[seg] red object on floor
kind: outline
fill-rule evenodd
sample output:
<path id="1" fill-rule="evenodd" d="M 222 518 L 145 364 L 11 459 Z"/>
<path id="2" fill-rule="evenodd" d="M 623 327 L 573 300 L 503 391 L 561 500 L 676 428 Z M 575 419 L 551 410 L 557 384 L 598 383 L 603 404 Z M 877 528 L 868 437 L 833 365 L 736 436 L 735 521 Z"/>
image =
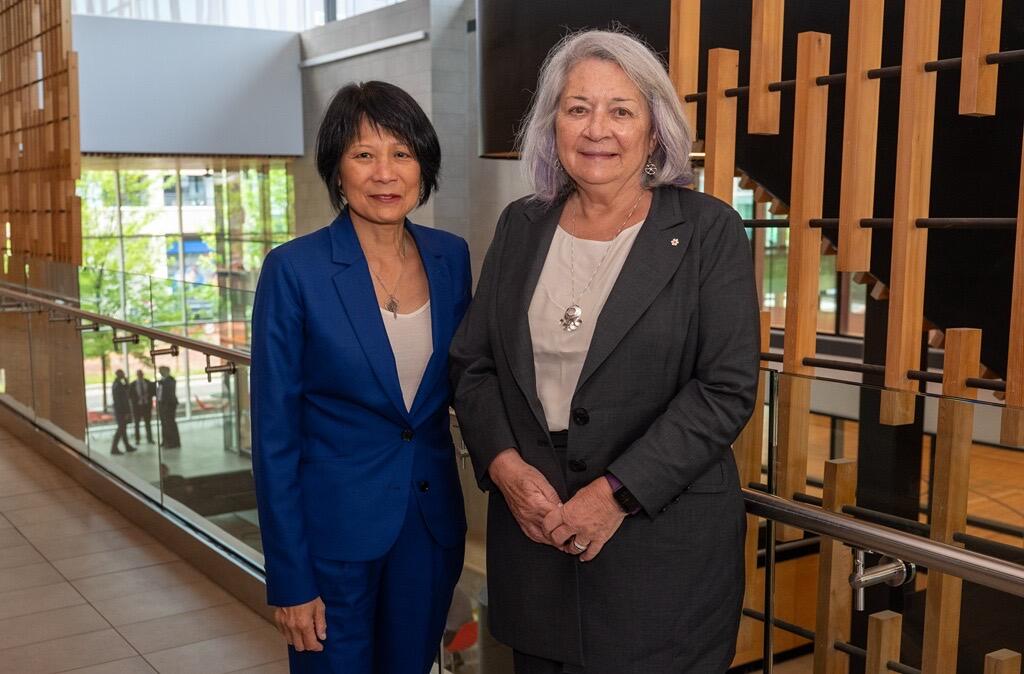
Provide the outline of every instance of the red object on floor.
<path id="1" fill-rule="evenodd" d="M 475 621 L 471 621 L 461 626 L 457 631 L 451 642 L 445 646 L 445 650 L 450 653 L 460 652 L 474 645 L 478 639 L 479 624 Z"/>

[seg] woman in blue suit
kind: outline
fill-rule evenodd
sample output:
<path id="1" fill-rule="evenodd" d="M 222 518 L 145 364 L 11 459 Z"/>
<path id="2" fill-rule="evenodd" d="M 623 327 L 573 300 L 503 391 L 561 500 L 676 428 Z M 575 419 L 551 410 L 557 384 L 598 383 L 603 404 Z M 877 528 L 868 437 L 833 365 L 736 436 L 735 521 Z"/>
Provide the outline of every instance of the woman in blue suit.
<path id="1" fill-rule="evenodd" d="M 454 235 L 410 223 L 405 216 L 436 190 L 441 155 L 437 137 L 426 115 L 407 93 L 385 82 L 368 82 L 344 86 L 332 101 L 319 130 L 315 159 L 338 216 L 329 226 L 278 247 L 265 260 L 256 295 L 253 317 L 251 384 L 254 447 L 253 462 L 266 567 L 268 601 L 288 645 L 292 672 L 417 674 L 428 671 L 441 639 L 446 613 L 462 567 L 466 524 L 449 424 L 448 346 L 470 300 L 471 275 L 466 241 Z"/>

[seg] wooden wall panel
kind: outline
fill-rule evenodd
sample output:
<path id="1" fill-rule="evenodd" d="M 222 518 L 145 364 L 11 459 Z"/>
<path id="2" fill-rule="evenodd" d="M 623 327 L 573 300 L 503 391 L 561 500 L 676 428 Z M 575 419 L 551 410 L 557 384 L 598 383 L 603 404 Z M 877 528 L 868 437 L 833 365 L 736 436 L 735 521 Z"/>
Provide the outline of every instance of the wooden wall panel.
<path id="1" fill-rule="evenodd" d="M 916 219 L 928 216 L 930 195 L 935 103 L 936 73 L 924 71 L 923 64 L 937 58 L 939 23 L 941 0 L 919 0 L 905 5 L 895 188 L 885 385 L 889 390 L 881 392 L 880 422 L 889 425 L 909 424 L 914 420 L 916 383 L 906 377 L 908 370 L 919 368 L 927 249 L 927 230 L 916 228 Z"/>
<path id="2" fill-rule="evenodd" d="M 815 355 L 818 306 L 818 282 L 821 240 L 821 230 L 809 226 L 809 220 L 821 217 L 827 122 L 828 88 L 816 85 L 816 78 L 829 73 L 830 35 L 804 31 L 798 38 L 789 237 L 789 251 L 783 369 L 789 375 L 810 375 L 814 369 L 803 365 L 803 358 Z M 777 454 L 778 493 L 785 498 L 804 492 L 806 484 L 810 381 L 802 376 L 783 376 L 779 383 L 779 448 Z M 788 526 L 779 526 L 778 530 L 781 541 L 800 537 L 803 533 Z"/>
<path id="3" fill-rule="evenodd" d="M 873 614 L 869 617 L 868 630 L 868 641 L 865 670 L 865 674 L 889 674 L 887 663 L 891 661 L 899 661 L 902 635 L 902 615 L 887 610 Z"/>
<path id="4" fill-rule="evenodd" d="M 1021 654 L 1007 649 L 1002 649 L 986 655 L 984 666 L 984 674 L 1020 674 L 1022 661 Z"/>
<path id="5" fill-rule="evenodd" d="M 1010 321 L 1009 350 L 1006 377 L 1006 393 L 1001 430 L 1001 442 L 1010 446 L 1024 447 L 1024 349 L 1012 347 L 1024 343 L 1024 151 L 1022 151 L 1020 185 L 1018 207 Z"/>
<path id="6" fill-rule="evenodd" d="M 781 101 L 781 92 L 772 92 L 768 90 L 769 83 L 781 80 L 782 52 L 784 25 L 784 0 L 753 0 L 752 9 L 748 127 L 748 133 L 774 135 L 779 133 L 779 125 Z"/>
<path id="7" fill-rule="evenodd" d="M 984 62 L 987 54 L 999 51 L 1001 20 L 1003 0 L 966 0 L 965 5 L 959 105 L 959 113 L 963 115 L 988 116 L 995 114 L 998 76 L 998 65 Z"/>
<path id="8" fill-rule="evenodd" d="M 80 261 L 80 235 L 72 227 L 80 220 L 79 205 L 74 193 L 80 165 L 77 95 L 71 96 L 70 89 L 77 89 L 77 60 L 70 50 L 70 10 L 68 0 L 11 0 L 0 6 L 0 171 L 0 223 L 11 222 L 13 251 L 75 263 Z"/>
<path id="9" fill-rule="evenodd" d="M 813 664 L 813 674 L 846 674 L 849 670 L 849 656 L 833 647 L 836 642 L 847 642 L 850 638 L 852 595 L 849 579 L 852 569 L 852 556 L 849 548 L 837 540 L 823 536 L 820 543 L 815 641 Z M 855 461 L 850 459 L 834 459 L 826 462 L 823 498 L 823 508 L 831 512 L 841 513 L 844 506 L 855 504 L 855 498 L 857 477 Z"/>
<path id="10" fill-rule="evenodd" d="M 863 0 L 850 3 L 850 9 L 842 159 L 839 222 L 838 270 L 848 272 L 870 271 L 870 260 L 872 233 L 870 229 L 860 227 L 860 219 L 873 217 L 880 80 L 867 78 L 867 71 L 880 67 L 883 28 L 884 0 Z"/>
<path id="11" fill-rule="evenodd" d="M 725 97 L 724 90 L 737 87 L 739 51 L 727 49 L 711 49 L 708 56 L 707 103 L 705 142 L 705 161 L 704 192 L 732 204 L 735 163 L 737 97 Z"/>
<path id="12" fill-rule="evenodd" d="M 687 103 L 682 100 L 684 96 L 698 91 L 698 79 L 700 52 L 700 10 L 701 0 L 672 0 L 671 10 L 669 75 L 682 104 L 694 138 L 697 138 L 697 102 Z"/>

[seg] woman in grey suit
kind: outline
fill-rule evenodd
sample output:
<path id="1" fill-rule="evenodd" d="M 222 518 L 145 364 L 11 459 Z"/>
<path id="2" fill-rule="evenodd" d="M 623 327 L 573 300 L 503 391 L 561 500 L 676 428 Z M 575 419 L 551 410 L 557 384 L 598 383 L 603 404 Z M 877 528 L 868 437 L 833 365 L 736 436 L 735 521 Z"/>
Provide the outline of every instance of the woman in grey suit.
<path id="1" fill-rule="evenodd" d="M 456 411 L 482 488 L 489 491 L 487 559 L 491 631 L 514 649 L 516 673 L 659 674 L 724 672 L 733 656 L 743 593 L 744 507 L 730 445 L 751 413 L 758 370 L 757 308 L 749 244 L 738 214 L 728 205 L 689 189 L 691 135 L 664 67 L 645 45 L 622 33 L 592 31 L 569 36 L 549 53 L 520 142 L 523 165 L 536 193 L 509 205 L 499 220 L 473 303 L 451 346 Z"/>

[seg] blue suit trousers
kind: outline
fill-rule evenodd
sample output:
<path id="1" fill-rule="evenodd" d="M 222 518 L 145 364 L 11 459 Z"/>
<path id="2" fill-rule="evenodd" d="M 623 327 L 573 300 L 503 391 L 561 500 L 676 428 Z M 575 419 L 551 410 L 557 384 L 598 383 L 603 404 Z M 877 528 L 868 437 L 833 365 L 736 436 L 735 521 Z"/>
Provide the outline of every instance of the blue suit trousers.
<path id="1" fill-rule="evenodd" d="M 462 570 L 465 546 L 442 547 L 432 538 L 414 495 L 411 491 L 402 528 L 395 543 L 385 555 L 375 560 L 354 562 L 313 557 L 316 582 L 326 606 L 327 638 L 322 652 L 297 652 L 289 646 L 290 671 L 294 674 L 423 674 L 429 671 L 439 648 L 454 589 Z"/>

